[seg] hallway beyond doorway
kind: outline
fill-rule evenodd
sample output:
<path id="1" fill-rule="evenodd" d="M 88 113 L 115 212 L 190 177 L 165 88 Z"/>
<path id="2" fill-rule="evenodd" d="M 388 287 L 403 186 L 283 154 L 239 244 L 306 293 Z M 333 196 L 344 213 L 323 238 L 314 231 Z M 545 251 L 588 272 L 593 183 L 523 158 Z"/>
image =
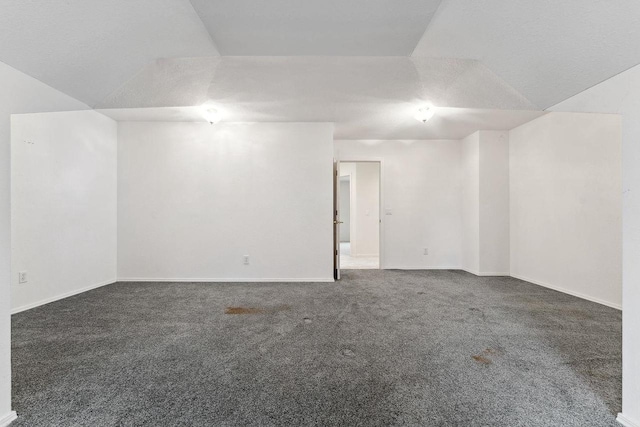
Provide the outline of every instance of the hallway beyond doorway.
<path id="1" fill-rule="evenodd" d="M 340 242 L 340 261 L 341 269 L 380 269 L 379 256 L 361 256 L 355 257 L 351 255 L 351 246 L 350 242 Z"/>
<path id="2" fill-rule="evenodd" d="M 380 215 L 381 197 L 380 193 L 381 165 L 380 161 L 340 161 L 338 171 L 339 181 L 337 186 L 339 219 L 340 223 L 339 232 L 339 252 L 341 269 L 379 269 L 381 264 L 380 243 L 380 235 L 381 219 Z"/>

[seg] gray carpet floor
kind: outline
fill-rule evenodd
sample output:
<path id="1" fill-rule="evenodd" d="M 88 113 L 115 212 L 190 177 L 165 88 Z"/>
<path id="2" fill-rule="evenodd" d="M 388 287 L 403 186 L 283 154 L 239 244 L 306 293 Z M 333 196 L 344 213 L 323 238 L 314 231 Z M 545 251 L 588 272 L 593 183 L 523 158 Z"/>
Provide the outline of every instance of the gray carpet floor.
<path id="1" fill-rule="evenodd" d="M 378 426 L 401 425 L 440 426 L 616 426 L 615 417 L 621 406 L 621 312 L 512 278 L 482 278 L 460 271 L 400 271 L 347 270 L 339 283 L 208 284 L 196 283 L 117 283 L 12 316 L 13 404 L 20 418 L 11 426 Z"/>

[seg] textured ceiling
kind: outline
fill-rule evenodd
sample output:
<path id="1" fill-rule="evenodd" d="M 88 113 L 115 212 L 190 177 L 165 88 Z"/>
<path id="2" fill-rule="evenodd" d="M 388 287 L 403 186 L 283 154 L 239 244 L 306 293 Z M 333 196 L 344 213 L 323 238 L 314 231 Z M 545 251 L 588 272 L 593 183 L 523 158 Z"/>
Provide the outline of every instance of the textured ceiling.
<path id="1" fill-rule="evenodd" d="M 499 76 L 539 107 L 547 108 L 640 62 L 640 0 L 473 0 L 444 0 L 413 55 L 478 59 Z"/>
<path id="2" fill-rule="evenodd" d="M 541 109 L 555 104 L 640 62 L 640 0 L 400 0 L 269 0 L 72 0 L 22 1 L 0 0 L 0 60 L 94 107 L 152 107 L 198 105 L 209 100 L 224 104 L 237 111 L 258 112 L 268 120 L 360 118 L 363 113 L 371 117 L 388 107 L 428 100 L 440 106 L 496 109 Z M 218 56 L 219 49 L 224 54 L 248 56 Z"/>
<path id="3" fill-rule="evenodd" d="M 412 118 L 413 109 L 388 110 L 384 120 L 361 120 L 360 122 L 338 121 L 335 125 L 334 138 L 339 139 L 390 139 L 394 140 L 437 139 L 460 139 L 478 130 L 508 130 L 530 121 L 546 113 L 538 111 L 515 111 L 457 108 L 438 108 L 434 117 L 426 125 Z M 204 122 L 200 109 L 196 107 L 167 107 L 163 108 L 102 109 L 98 111 L 118 121 L 183 121 Z M 264 117 L 257 112 L 242 115 L 242 121 L 263 121 Z M 224 120 L 230 122 L 236 121 L 235 112 L 226 110 Z"/>
<path id="4" fill-rule="evenodd" d="M 29 75 L 90 105 L 96 105 L 151 61 L 163 57 L 198 56 L 217 55 L 217 51 L 208 33 L 188 0 L 108 0 L 22 1 L 2 0 L 0 16 L 0 60 Z"/>
<path id="5" fill-rule="evenodd" d="M 150 65 L 99 106 L 105 108 L 175 107 L 200 105 L 207 102 L 222 112 L 224 121 L 336 122 L 336 136 L 345 139 L 371 138 L 390 139 L 422 139 L 432 136 L 428 127 L 422 126 L 413 117 L 417 109 L 430 102 L 439 107 L 470 107 L 478 109 L 531 110 L 533 105 L 504 83 L 478 61 L 430 58 L 386 57 L 220 57 L 162 60 Z M 433 123 L 443 120 L 445 125 L 451 124 L 442 116 Z M 456 132 L 466 132 L 468 125 Z M 447 135 L 455 132 L 446 128 Z"/>
<path id="6" fill-rule="evenodd" d="M 438 106 L 501 109 L 535 109 L 533 105 L 477 61 L 433 58 L 380 57 L 211 57 L 161 60 L 152 63 L 100 104 L 100 108 L 187 106 L 199 105 L 209 100 L 240 111 L 253 111 L 262 113 L 269 120 L 293 120 L 331 121 L 341 119 L 339 115 L 387 104 L 412 103 L 428 101 Z"/>
<path id="7" fill-rule="evenodd" d="M 268 56 L 324 55 L 329 56 L 409 56 L 426 29 L 441 0 L 325 0 L 321 1 L 301 0 L 272 0 L 266 1 L 244 0 L 190 0 L 208 29 L 222 55 L 243 56 L 249 55 Z"/>

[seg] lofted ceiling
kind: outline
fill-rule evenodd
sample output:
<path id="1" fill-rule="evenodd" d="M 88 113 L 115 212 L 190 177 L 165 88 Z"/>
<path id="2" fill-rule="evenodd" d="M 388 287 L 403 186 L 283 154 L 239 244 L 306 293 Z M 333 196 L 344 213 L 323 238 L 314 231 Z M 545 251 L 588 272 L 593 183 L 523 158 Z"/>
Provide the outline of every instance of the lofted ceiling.
<path id="1" fill-rule="evenodd" d="M 542 110 L 640 62 L 640 2 L 636 0 L 400 0 L 269 0 L 72 0 L 24 1 L 0 0 L 0 60 L 96 108 L 191 106 L 211 101 L 236 114 L 272 120 L 348 121 L 354 129 L 365 128 L 368 121 L 385 121 L 392 108 L 400 109 L 430 101 L 442 107 L 530 110 Z"/>
<path id="2" fill-rule="evenodd" d="M 380 0 L 271 0 L 267 1 L 245 0 L 190 0 L 208 29 L 222 55 L 239 56 L 253 55 L 258 56 L 409 56 L 423 35 L 441 0 L 404 0 L 400 1 Z"/>

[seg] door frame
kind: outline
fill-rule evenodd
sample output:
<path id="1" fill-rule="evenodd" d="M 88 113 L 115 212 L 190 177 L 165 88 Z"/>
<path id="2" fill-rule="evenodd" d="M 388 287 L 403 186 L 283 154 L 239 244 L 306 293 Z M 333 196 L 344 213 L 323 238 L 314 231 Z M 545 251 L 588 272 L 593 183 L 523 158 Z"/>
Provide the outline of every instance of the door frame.
<path id="1" fill-rule="evenodd" d="M 384 211 L 384 184 L 383 186 L 384 178 L 384 160 L 379 157 L 374 157 L 365 156 L 356 158 L 348 157 L 343 158 L 341 157 L 336 157 L 338 173 L 338 182 L 339 180 L 340 163 L 379 163 L 379 245 L 378 249 L 379 259 L 379 265 L 378 269 L 382 270 L 385 269 L 384 242 L 384 228 L 385 224 Z"/>
<path id="2" fill-rule="evenodd" d="M 333 166 L 332 174 L 333 198 L 332 216 L 333 222 L 332 226 L 333 242 L 332 252 L 333 262 L 333 275 L 334 281 L 339 281 L 341 277 L 340 255 L 341 257 L 340 248 L 340 226 L 341 222 L 340 219 L 341 215 L 340 204 L 340 172 L 339 174 L 340 164 L 334 157 L 332 166 Z"/>

